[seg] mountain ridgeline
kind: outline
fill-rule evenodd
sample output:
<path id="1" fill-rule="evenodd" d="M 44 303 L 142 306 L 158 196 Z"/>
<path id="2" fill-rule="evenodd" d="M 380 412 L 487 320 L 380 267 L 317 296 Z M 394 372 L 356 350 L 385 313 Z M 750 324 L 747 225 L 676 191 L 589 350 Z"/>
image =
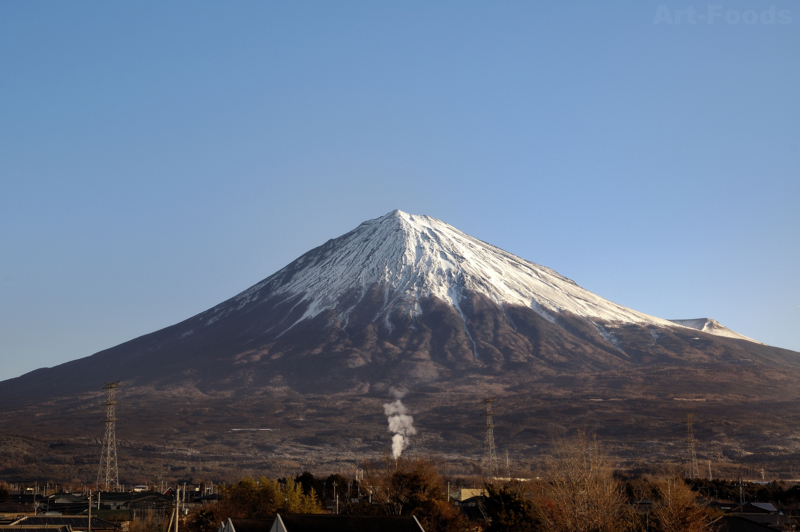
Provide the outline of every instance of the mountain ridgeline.
<path id="1" fill-rule="evenodd" d="M 205 393 L 244 393 L 253 388 L 288 387 L 299 392 L 339 392 L 380 383 L 408 385 L 446 380 L 467 375 L 524 375 L 533 378 L 569 373 L 598 372 L 664 365 L 744 365 L 797 366 L 798 354 L 756 343 L 709 320 L 672 321 L 650 316 L 603 299 L 550 269 L 525 260 L 472 237 L 436 219 L 394 211 L 308 252 L 261 282 L 209 310 L 177 324 L 87 357 L 0 383 L 0 397 L 63 396 L 97 389 L 97 383 L 123 378 L 128 386 L 191 386 Z"/>

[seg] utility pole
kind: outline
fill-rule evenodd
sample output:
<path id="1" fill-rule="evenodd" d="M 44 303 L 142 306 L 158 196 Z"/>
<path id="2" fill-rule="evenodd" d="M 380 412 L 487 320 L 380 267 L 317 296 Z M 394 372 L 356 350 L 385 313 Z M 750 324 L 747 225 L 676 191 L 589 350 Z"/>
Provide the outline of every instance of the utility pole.
<path id="1" fill-rule="evenodd" d="M 740 513 L 744 514 L 743 513 L 743 483 L 741 475 L 739 478 L 740 498 Z"/>
<path id="2" fill-rule="evenodd" d="M 91 532 L 91 523 L 92 515 L 91 517 L 92 503 L 92 491 L 90 488 L 89 492 L 88 505 L 88 532 Z"/>
<path id="3" fill-rule="evenodd" d="M 695 438 L 693 426 L 694 413 L 686 413 L 686 427 L 688 458 L 686 478 L 694 479 L 699 477 L 699 470 L 695 450 Z"/>
<path id="4" fill-rule="evenodd" d="M 176 487 L 176 496 L 175 519 L 175 528 L 174 532 L 178 532 L 179 528 L 178 529 L 178 524 L 180 508 L 180 487 Z"/>

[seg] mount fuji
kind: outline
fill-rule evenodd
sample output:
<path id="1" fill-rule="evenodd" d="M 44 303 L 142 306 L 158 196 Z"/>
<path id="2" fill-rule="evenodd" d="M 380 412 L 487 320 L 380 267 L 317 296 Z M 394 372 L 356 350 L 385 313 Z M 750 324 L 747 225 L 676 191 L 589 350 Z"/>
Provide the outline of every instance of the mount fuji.
<path id="1" fill-rule="evenodd" d="M 230 299 L 187 320 L 82 359 L 39 370 L 0 383 L 0 422 L 15 423 L 34 433 L 49 429 L 28 414 L 45 403 L 77 411 L 93 400 L 104 381 L 122 380 L 133 409 L 148 413 L 148 431 L 160 425 L 152 413 L 181 396 L 192 407 L 225 404 L 244 424 L 267 417 L 283 428 L 285 445 L 314 444 L 326 429 L 341 437 L 346 428 L 330 429 L 333 418 L 350 427 L 365 411 L 381 413 L 378 405 L 392 387 L 405 387 L 418 397 L 421 424 L 456 433 L 474 423 L 445 412 L 447 405 L 472 401 L 482 393 L 506 398 L 509 425 L 523 423 L 507 433 L 544 436 L 542 430 L 531 428 L 530 413 L 547 405 L 582 405 L 569 421 L 554 422 L 547 413 L 539 419 L 567 430 L 577 424 L 597 428 L 606 401 L 628 401 L 632 420 L 618 421 L 620 431 L 631 430 L 639 415 L 674 416 L 676 405 L 709 405 L 724 397 L 730 406 L 746 396 L 752 405 L 787 397 L 783 392 L 800 373 L 800 354 L 759 343 L 728 329 L 711 319 L 667 320 L 630 309 L 596 295 L 549 268 L 528 261 L 468 235 L 439 220 L 395 210 L 311 250 L 272 275 Z M 355 408 L 352 415 L 329 409 L 339 400 Z M 477 445 L 453 436 L 462 450 Z M 233 418 L 223 416 L 216 420 L 222 427 Z M 250 410 L 253 401 L 263 403 L 261 410 Z M 174 430 L 174 417 L 164 426 Z M 64 435 L 74 429 L 62 425 Z"/>
<path id="2" fill-rule="evenodd" d="M 232 298 L 188 320 L 89 357 L 1 383 L 0 389 L 23 395 L 27 389 L 69 394 L 93 388 L 98 381 L 123 379 L 130 384 L 165 386 L 189 383 L 205 392 L 285 384 L 296 390 L 334 391 L 377 381 L 407 384 L 443 379 L 456 373 L 518 371 L 540 374 L 559 370 L 601 369 L 655 363 L 677 357 L 703 360 L 712 355 L 697 347 L 699 330 L 707 344 L 715 334 L 750 341 L 711 320 L 666 320 L 635 311 L 602 298 L 548 268 L 523 259 L 470 236 L 437 219 L 394 210 L 312 250 L 269 277 Z"/>

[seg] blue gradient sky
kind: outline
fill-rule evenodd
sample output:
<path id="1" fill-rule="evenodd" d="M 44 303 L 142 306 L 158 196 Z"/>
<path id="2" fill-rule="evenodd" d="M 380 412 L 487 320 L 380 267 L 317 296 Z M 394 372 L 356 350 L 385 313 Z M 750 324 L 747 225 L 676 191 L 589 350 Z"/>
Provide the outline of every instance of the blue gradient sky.
<path id="1" fill-rule="evenodd" d="M 607 299 L 664 318 L 712 317 L 736 331 L 773 345 L 800 351 L 800 5 L 795 2 L 725 2 L 713 25 L 701 20 L 654 24 L 661 2 L 69 2 L 4 1 L 0 9 L 0 380 L 81 357 L 188 318 L 252 285 L 311 248 L 395 208 L 437 217 L 472 235 L 555 270 Z M 789 13 L 790 23 L 725 22 L 774 7 Z M 690 4 L 664 4 L 671 18 Z"/>

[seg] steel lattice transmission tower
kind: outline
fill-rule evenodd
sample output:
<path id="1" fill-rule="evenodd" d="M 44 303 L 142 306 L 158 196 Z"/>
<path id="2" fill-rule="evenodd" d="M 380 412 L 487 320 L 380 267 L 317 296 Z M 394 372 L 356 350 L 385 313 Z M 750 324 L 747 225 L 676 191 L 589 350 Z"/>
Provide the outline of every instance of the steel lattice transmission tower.
<path id="1" fill-rule="evenodd" d="M 119 488 L 119 482 L 116 439 L 115 436 L 115 425 L 116 419 L 115 412 L 115 408 L 117 404 L 115 397 L 120 381 L 105 383 L 103 389 L 108 391 L 108 400 L 102 404 L 106 405 L 105 432 L 101 453 L 100 463 L 97 480 L 97 484 L 109 491 Z"/>
<path id="2" fill-rule="evenodd" d="M 686 420 L 687 449 L 688 453 L 687 472 L 686 477 L 693 479 L 699 477 L 699 468 L 696 456 L 695 447 L 696 442 L 693 425 L 694 415 L 693 413 L 686 413 Z"/>
<path id="3" fill-rule="evenodd" d="M 493 433 L 493 419 L 492 404 L 497 399 L 494 397 L 486 397 L 481 401 L 486 404 L 486 412 L 482 414 L 486 419 L 485 448 L 485 460 L 484 473 L 487 478 L 491 479 L 497 477 L 497 466 L 496 451 Z"/>

